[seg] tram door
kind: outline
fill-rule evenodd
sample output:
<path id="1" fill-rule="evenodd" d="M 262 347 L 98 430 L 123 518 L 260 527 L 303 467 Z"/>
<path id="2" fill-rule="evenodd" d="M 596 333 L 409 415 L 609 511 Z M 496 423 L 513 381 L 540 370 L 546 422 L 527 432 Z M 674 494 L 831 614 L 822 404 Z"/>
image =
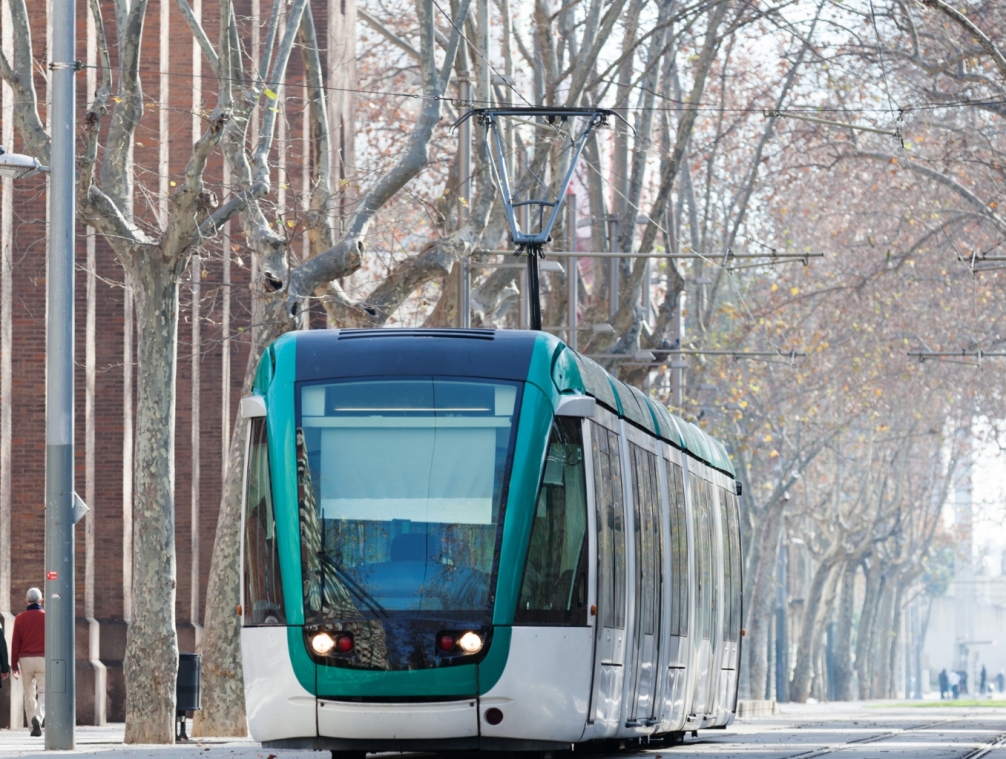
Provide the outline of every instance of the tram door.
<path id="1" fill-rule="evenodd" d="M 699 715 L 709 712 L 710 701 L 715 697 L 714 652 L 716 610 L 716 591 L 715 587 L 716 565 L 714 534 L 714 516 L 711 508 L 709 483 L 699 478 L 699 473 L 693 469 L 693 462 L 689 462 L 689 485 L 693 508 L 695 530 L 696 612 L 697 683 L 691 713 Z"/>
<path id="2" fill-rule="evenodd" d="M 648 723 L 655 717 L 658 656 L 659 626 L 661 614 L 661 565 L 662 539 L 657 455 L 633 443 L 629 444 L 634 516 L 635 578 L 635 602 L 632 668 L 627 715 L 627 722 Z"/>
<path id="3" fill-rule="evenodd" d="M 620 710 L 625 652 L 626 600 L 625 596 L 626 576 L 625 517 L 618 433 L 592 420 L 590 424 L 597 532 L 597 614 L 595 620 L 595 655 L 588 723 L 602 723 L 612 729 L 616 726 Z M 594 417 L 617 426 L 617 418 L 598 407 Z"/>

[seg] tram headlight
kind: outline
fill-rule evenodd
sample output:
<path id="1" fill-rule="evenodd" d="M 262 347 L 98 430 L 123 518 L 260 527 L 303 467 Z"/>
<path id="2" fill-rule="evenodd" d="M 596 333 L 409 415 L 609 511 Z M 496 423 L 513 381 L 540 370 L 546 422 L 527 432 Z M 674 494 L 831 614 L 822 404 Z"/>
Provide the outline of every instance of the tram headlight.
<path id="1" fill-rule="evenodd" d="M 460 636 L 457 644 L 465 653 L 472 654 L 478 653 L 481 649 L 483 645 L 482 639 L 477 633 L 469 631 Z"/>
<path id="2" fill-rule="evenodd" d="M 335 647 L 335 642 L 330 634 L 324 632 L 318 632 L 311 637 L 311 646 L 315 653 L 322 655 L 328 654 Z"/>

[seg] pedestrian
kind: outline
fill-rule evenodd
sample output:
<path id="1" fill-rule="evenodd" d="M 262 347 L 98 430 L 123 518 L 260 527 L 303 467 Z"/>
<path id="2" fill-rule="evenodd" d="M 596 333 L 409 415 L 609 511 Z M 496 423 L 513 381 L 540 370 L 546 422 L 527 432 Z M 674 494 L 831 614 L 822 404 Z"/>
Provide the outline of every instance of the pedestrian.
<path id="1" fill-rule="evenodd" d="M 1002 693 L 1006 692 L 1006 672 L 1001 669 L 996 677 L 996 683 L 998 692 Z"/>
<path id="2" fill-rule="evenodd" d="M 31 736 L 42 736 L 41 727 L 44 723 L 45 711 L 45 613 L 41 604 L 43 596 L 39 588 L 28 588 L 25 600 L 28 608 L 15 617 L 12 639 L 11 666 L 15 678 L 23 676 L 24 710 L 31 728 Z"/>
<path id="3" fill-rule="evenodd" d="M 970 693 L 968 686 L 968 674 L 966 670 L 959 670 L 960 682 L 960 686 L 959 690 L 960 694 L 965 695 L 969 695 Z"/>
<path id="4" fill-rule="evenodd" d="M 9 679 L 10 668 L 8 658 L 8 651 L 5 634 L 1 625 L 0 627 L 0 688 L 2 688 L 2 681 Z"/>
<path id="5" fill-rule="evenodd" d="M 941 700 L 947 699 L 950 690 L 949 679 L 946 668 L 945 668 L 938 674 L 938 679 L 940 690 L 940 696 Z"/>
<path id="6" fill-rule="evenodd" d="M 961 682 L 960 674 L 955 670 L 951 670 L 948 676 L 948 682 L 950 687 L 952 698 L 955 700 L 959 698 L 960 692 L 960 680 Z"/>
<path id="7" fill-rule="evenodd" d="M 987 677 L 987 672 L 986 667 L 983 663 L 980 673 L 980 692 L 982 695 L 986 694 L 988 686 Z"/>

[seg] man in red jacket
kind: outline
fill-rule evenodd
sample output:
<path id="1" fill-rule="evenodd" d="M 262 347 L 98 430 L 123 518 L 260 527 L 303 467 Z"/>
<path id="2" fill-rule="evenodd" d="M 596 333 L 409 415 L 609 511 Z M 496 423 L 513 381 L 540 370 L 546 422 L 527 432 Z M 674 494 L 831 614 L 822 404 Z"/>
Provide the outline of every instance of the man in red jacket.
<path id="1" fill-rule="evenodd" d="M 16 616 L 12 636 L 11 668 L 15 678 L 23 675 L 24 710 L 31 727 L 31 736 L 42 736 L 41 725 L 44 721 L 45 705 L 45 613 L 41 604 L 43 596 L 39 589 L 34 587 L 27 590 L 26 597 L 27 610 Z"/>

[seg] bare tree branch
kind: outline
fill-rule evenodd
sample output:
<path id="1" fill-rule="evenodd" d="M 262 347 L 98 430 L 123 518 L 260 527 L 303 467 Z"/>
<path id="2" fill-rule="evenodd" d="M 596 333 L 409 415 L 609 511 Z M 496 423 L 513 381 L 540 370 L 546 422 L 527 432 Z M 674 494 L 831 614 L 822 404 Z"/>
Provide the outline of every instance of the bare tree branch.
<path id="1" fill-rule="evenodd" d="M 393 44 L 405 52 L 416 61 L 420 61 L 420 53 L 408 42 L 396 34 L 381 22 L 374 16 L 362 8 L 358 8 L 357 12 L 359 16 L 365 23 L 384 37 Z"/>
<path id="2" fill-rule="evenodd" d="M 219 58 L 202 26 L 196 18 L 187 0 L 176 0 L 176 5 L 183 16 L 201 50 L 215 72 L 219 72 Z"/>
<path id="3" fill-rule="evenodd" d="M 1006 81 L 1006 58 L 989 37 L 963 14 L 942 0 L 922 0 L 923 4 L 930 7 L 936 8 L 973 36 L 992 58 L 1003 77 Z"/>

